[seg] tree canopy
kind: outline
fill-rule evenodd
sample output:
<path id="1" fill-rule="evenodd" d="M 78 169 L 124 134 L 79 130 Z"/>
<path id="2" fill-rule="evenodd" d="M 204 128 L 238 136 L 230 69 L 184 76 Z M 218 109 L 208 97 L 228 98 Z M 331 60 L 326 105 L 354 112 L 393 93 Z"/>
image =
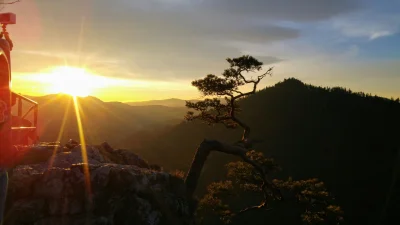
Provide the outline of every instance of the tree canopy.
<path id="1" fill-rule="evenodd" d="M 211 125 L 211 124 L 222 123 L 228 128 L 236 128 L 239 126 L 244 129 L 244 132 L 241 141 L 249 143 L 250 127 L 247 125 L 237 117 L 237 112 L 240 112 L 240 108 L 236 101 L 240 99 L 256 93 L 257 87 L 261 80 L 268 75 L 272 77 L 272 67 L 268 69 L 260 74 L 257 74 L 255 78 L 245 78 L 250 73 L 255 73 L 260 72 L 263 68 L 263 63 L 248 54 L 237 58 L 228 58 L 226 59 L 229 64 L 229 68 L 224 70 L 221 77 L 213 74 L 208 74 L 205 78 L 193 81 L 192 85 L 196 87 L 204 96 L 212 96 L 215 98 L 206 98 L 205 100 L 194 103 L 187 100 L 186 106 L 198 112 L 196 115 L 192 110 L 188 112 L 185 118 L 186 120 L 191 121 L 199 119 Z M 250 84 L 251 88 L 250 91 L 245 92 L 240 88 Z M 225 103 L 221 102 L 221 98 L 224 98 Z"/>

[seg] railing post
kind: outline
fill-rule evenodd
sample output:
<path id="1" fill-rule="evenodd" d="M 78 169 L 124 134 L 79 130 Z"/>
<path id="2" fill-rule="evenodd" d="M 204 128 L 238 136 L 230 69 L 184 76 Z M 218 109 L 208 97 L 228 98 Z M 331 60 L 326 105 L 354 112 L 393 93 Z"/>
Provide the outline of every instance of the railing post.
<path id="1" fill-rule="evenodd" d="M 38 119 L 38 105 L 36 105 L 34 109 L 34 127 L 37 127 Z"/>
<path id="2" fill-rule="evenodd" d="M 22 99 L 20 98 L 18 98 L 18 117 L 21 117 L 22 115 Z"/>
<path id="3" fill-rule="evenodd" d="M 34 136 L 34 141 L 33 139 L 34 144 L 37 144 L 38 140 L 38 132 L 37 128 L 38 122 L 38 106 L 36 103 L 34 111 L 34 125 L 35 129 Z"/>
<path id="4" fill-rule="evenodd" d="M 18 100 L 18 125 L 19 127 L 21 123 L 22 125 L 22 100 L 21 98 L 17 98 Z"/>
<path id="5" fill-rule="evenodd" d="M 5 208 L 6 199 L 7 195 L 8 181 L 8 174 L 6 170 L 2 168 L 0 168 L 0 225 L 3 224 Z"/>
<path id="6" fill-rule="evenodd" d="M 29 122 L 34 122 L 29 124 L 30 127 L 36 128 L 32 130 L 29 135 L 29 139 L 33 141 L 33 144 L 36 144 L 39 140 L 37 128 L 38 122 L 38 103 L 34 101 L 19 94 L 13 93 L 12 93 L 15 98 L 13 101 L 14 106 L 18 101 L 18 114 L 17 119 L 19 123 L 15 125 L 18 127 L 16 128 L 23 126 L 23 122 L 27 115 L 28 116 L 33 110 L 33 121 L 29 119 Z M 14 138 L 13 136 L 14 143 L 24 143 L 24 141 L 23 141 L 25 137 L 24 133 L 20 130 L 22 129 L 14 129 Z M 30 107 L 24 115 L 23 112 L 23 103 L 25 100 L 28 104 L 29 103 L 34 105 Z"/>

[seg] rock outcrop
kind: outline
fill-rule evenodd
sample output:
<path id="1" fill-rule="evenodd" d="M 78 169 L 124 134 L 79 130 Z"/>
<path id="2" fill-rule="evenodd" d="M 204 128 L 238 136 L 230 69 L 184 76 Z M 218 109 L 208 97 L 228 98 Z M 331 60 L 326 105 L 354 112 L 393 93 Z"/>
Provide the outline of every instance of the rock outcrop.
<path id="1" fill-rule="evenodd" d="M 193 218 L 189 211 L 189 203 L 186 196 L 183 180 L 168 173 L 151 169 L 147 162 L 128 150 L 115 150 L 105 143 L 99 146 L 85 146 L 77 145 L 71 149 L 62 147 L 59 143 L 52 143 L 26 148 L 19 148 L 18 155 L 18 165 L 13 168 L 10 173 L 5 222 L 6 225 L 49 225 L 78 224 L 118 225 L 133 224 L 137 225 L 180 224 L 193 224 Z M 86 152 L 86 157 L 82 157 L 82 152 Z"/>

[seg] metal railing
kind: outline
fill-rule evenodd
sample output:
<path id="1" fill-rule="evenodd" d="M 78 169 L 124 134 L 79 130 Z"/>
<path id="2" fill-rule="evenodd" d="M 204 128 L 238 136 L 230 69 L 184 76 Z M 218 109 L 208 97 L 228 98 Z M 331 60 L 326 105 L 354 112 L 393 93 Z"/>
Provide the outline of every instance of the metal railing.
<path id="1" fill-rule="evenodd" d="M 12 125 L 12 129 L 14 144 L 19 144 L 23 145 L 28 144 L 28 138 L 32 140 L 34 145 L 38 140 L 37 130 L 38 120 L 38 103 L 28 98 L 16 93 L 12 92 L 12 99 L 13 107 L 16 103 L 17 107 L 17 113 L 16 124 Z M 33 105 L 23 114 L 23 101 L 24 101 L 29 103 Z M 33 112 L 33 121 L 30 121 L 25 118 Z M 29 126 L 23 123 L 27 121 L 30 123 Z"/>

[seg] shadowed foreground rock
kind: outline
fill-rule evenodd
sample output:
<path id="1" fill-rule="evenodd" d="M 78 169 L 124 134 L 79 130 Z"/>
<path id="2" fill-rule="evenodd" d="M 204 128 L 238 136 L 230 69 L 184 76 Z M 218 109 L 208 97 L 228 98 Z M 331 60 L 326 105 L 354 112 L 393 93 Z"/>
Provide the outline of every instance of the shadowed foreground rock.
<path id="1" fill-rule="evenodd" d="M 41 159 L 39 163 L 20 165 L 15 167 L 10 175 L 5 224 L 10 225 L 60 225 L 74 224 L 123 225 L 127 224 L 144 225 L 171 224 L 193 224 L 192 217 L 189 212 L 189 206 L 186 196 L 183 180 L 164 172 L 149 170 L 147 163 L 135 154 L 125 150 L 114 150 L 108 146 L 102 145 L 96 147 L 90 146 L 86 147 L 89 164 L 82 164 L 81 146 L 77 146 L 68 152 L 58 151 L 54 158 L 50 157 L 43 162 L 43 157 L 32 157 Z M 89 179 L 85 179 L 85 166 L 89 169 Z"/>

